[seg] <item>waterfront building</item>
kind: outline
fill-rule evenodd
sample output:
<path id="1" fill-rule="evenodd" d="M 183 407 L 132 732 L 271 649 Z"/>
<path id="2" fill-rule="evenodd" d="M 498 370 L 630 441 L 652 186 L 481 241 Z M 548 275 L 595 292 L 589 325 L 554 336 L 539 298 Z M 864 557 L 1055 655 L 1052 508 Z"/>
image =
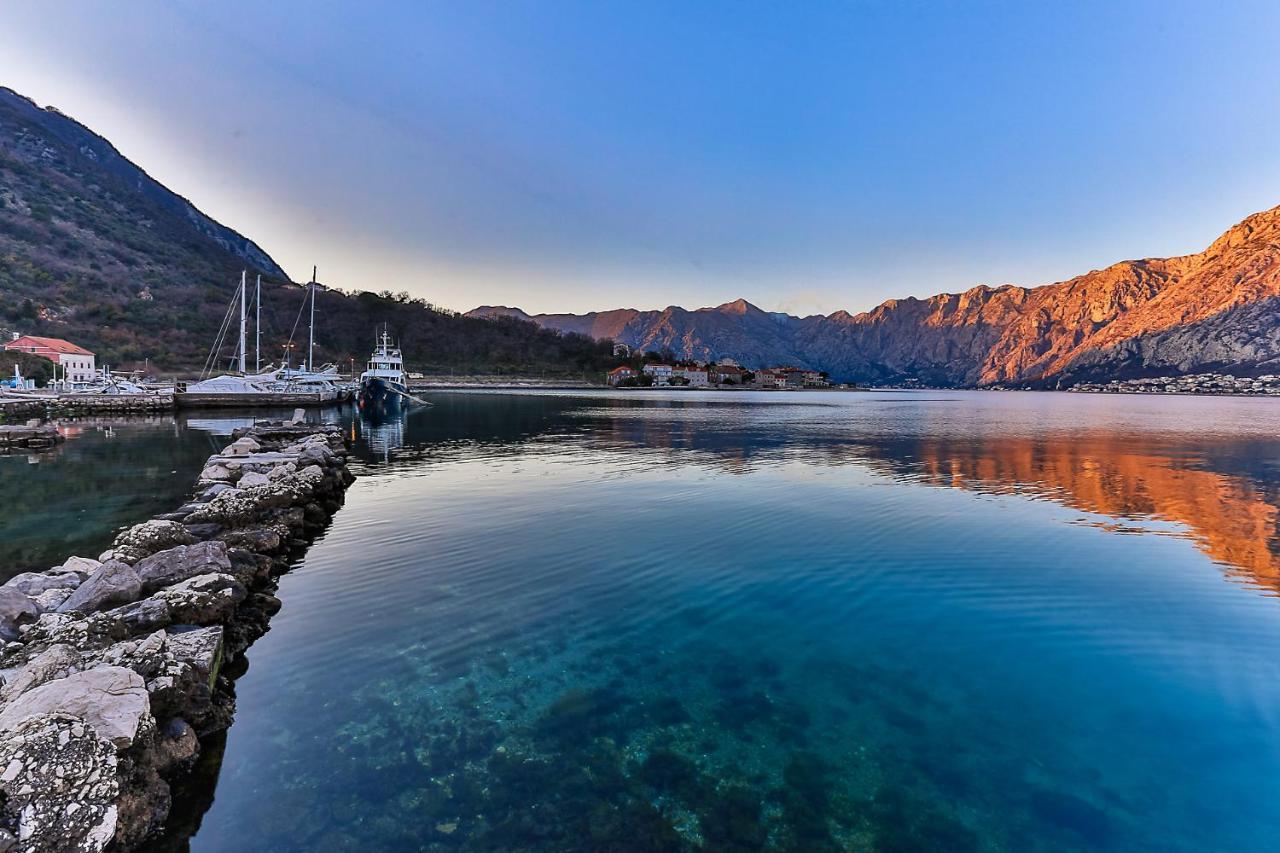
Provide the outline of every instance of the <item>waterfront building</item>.
<path id="1" fill-rule="evenodd" d="M 618 385 L 623 381 L 627 379 L 633 378 L 637 375 L 635 370 L 628 366 L 623 365 L 615 368 L 607 373 L 607 380 L 610 385 Z"/>
<path id="2" fill-rule="evenodd" d="M 71 382 L 91 382 L 96 378 L 94 353 L 68 341 L 62 339 L 23 335 L 19 335 L 4 345 L 4 350 L 28 353 L 49 359 L 63 368 L 65 378 Z"/>
<path id="3" fill-rule="evenodd" d="M 704 387 L 708 385 L 708 370 L 704 367 L 677 367 L 672 370 L 672 377 L 678 376 L 687 379 L 689 387 Z"/>
<path id="4" fill-rule="evenodd" d="M 645 364 L 642 371 L 653 378 L 653 384 L 656 386 L 663 386 L 668 385 L 673 371 L 673 365 L 657 363 Z"/>

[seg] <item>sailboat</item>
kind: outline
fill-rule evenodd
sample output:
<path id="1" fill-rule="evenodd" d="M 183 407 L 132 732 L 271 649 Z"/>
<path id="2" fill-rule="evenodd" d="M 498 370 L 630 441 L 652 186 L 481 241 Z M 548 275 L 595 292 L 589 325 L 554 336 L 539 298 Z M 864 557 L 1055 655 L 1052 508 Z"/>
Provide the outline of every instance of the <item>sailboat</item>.
<path id="1" fill-rule="evenodd" d="M 400 349 L 391 346 L 389 336 L 385 328 L 367 364 L 367 369 L 362 373 L 357 402 L 361 411 L 376 414 L 396 412 L 406 403 L 412 399 L 408 392 L 408 377 L 403 368 L 403 359 Z"/>
<path id="2" fill-rule="evenodd" d="M 255 292 L 255 373 L 247 371 L 247 315 L 248 311 L 247 272 L 242 272 L 241 281 L 205 365 L 201 380 L 187 386 L 187 394 L 235 395 L 317 394 L 320 400 L 337 400 L 350 393 L 350 386 L 343 383 L 335 364 L 327 364 L 317 368 L 313 365 L 315 302 L 316 286 L 314 272 L 309 288 L 310 303 L 309 348 L 305 366 L 296 368 L 286 363 L 284 367 L 261 366 L 260 348 L 261 336 L 261 276 L 257 277 Z M 215 376 L 209 375 L 226 338 L 237 303 L 239 308 L 239 335 L 235 355 L 239 371 Z"/>

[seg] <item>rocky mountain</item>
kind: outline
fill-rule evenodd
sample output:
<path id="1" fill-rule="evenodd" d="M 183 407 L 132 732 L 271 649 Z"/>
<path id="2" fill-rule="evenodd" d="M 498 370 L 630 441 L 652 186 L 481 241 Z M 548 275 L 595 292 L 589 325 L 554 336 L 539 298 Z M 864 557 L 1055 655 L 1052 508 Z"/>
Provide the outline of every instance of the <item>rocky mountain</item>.
<path id="1" fill-rule="evenodd" d="M 108 141 L 55 109 L 43 108 L 11 90 L 0 87 L 0 330 L 68 338 L 93 350 L 102 362 L 119 367 L 147 361 L 165 371 L 199 369 L 222 323 L 242 270 L 263 275 L 263 340 L 265 360 L 279 362 L 291 335 L 298 344 L 306 335 L 293 335 L 305 294 L 256 242 L 217 222 L 146 174 Z M 601 373 L 608 365 L 609 347 L 582 336 L 563 335 L 523 322 L 492 323 L 456 315 L 400 293 L 342 293 L 323 289 L 317 299 L 318 360 L 362 363 L 371 349 L 375 328 L 386 322 L 401 341 L 411 368 L 465 372 L 538 372 L 573 375 Z"/>
<path id="2" fill-rule="evenodd" d="M 568 329 L 650 350 L 670 349 L 681 356 L 699 358 L 731 356 L 750 366 L 788 363 L 829 371 L 836 379 L 866 382 L 917 380 L 933 384 L 963 386 L 1000 384 L 1050 386 L 1089 379 L 1165 375 L 1222 370 L 1244 375 L 1280 371 L 1280 211 L 1279 207 L 1253 215 L 1229 230 L 1202 252 L 1175 258 L 1126 261 L 1059 283 L 1032 288 L 978 286 L 962 293 L 892 300 L 861 314 L 838 313 L 803 318 L 767 313 L 742 300 L 692 311 L 673 306 L 661 311 L 622 310 L 581 315 L 527 315 L 513 308 L 484 306 L 470 313 L 477 316 L 515 315 L 554 329 Z"/>

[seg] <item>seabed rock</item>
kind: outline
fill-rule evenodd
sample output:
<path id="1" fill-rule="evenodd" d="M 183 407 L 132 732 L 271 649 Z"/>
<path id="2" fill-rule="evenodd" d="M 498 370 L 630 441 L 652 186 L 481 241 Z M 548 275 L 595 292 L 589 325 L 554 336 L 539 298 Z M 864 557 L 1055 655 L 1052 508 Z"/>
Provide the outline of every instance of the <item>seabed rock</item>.
<path id="1" fill-rule="evenodd" d="M 194 496 L 175 511 L 123 531 L 98 561 L 75 556 L 49 571 L 23 573 L 0 587 L 0 696 L 0 852 L 126 850 L 136 847 L 163 825 L 171 806 L 168 780 L 192 767 L 200 751 L 200 738 L 225 730 L 235 708 L 227 668 L 266 628 L 281 603 L 274 595 L 276 577 L 289 567 L 289 550 L 310 541 L 341 505 L 344 490 L 355 479 L 345 467 L 346 448 L 341 434 L 331 427 L 278 423 L 237 430 L 233 444 L 205 464 Z"/>

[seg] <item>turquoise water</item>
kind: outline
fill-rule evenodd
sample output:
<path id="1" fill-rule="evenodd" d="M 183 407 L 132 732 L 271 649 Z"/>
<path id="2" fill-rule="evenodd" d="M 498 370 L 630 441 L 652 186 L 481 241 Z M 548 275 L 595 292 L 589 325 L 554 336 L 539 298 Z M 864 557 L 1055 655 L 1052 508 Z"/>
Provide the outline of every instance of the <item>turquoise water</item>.
<path id="1" fill-rule="evenodd" d="M 208 456 L 222 444 L 206 431 L 188 427 L 187 419 L 169 416 L 88 418 L 64 422 L 61 429 L 67 441 L 42 451 L 18 450 L 0 454 L 0 581 L 27 570 L 41 570 L 57 565 L 72 555 L 96 557 L 110 545 L 119 529 L 175 508 L 190 496 L 194 480 Z"/>
<path id="2" fill-rule="evenodd" d="M 207 851 L 468 850 L 1272 850 L 1280 828 L 1280 576 L 1277 543 L 1280 407 L 1277 401 L 985 393 L 635 394 L 433 394 L 437 406 L 390 425 L 353 424 L 360 476 L 332 526 L 280 585 L 284 605 L 237 683 L 238 720 L 183 793 L 166 849 Z"/>

